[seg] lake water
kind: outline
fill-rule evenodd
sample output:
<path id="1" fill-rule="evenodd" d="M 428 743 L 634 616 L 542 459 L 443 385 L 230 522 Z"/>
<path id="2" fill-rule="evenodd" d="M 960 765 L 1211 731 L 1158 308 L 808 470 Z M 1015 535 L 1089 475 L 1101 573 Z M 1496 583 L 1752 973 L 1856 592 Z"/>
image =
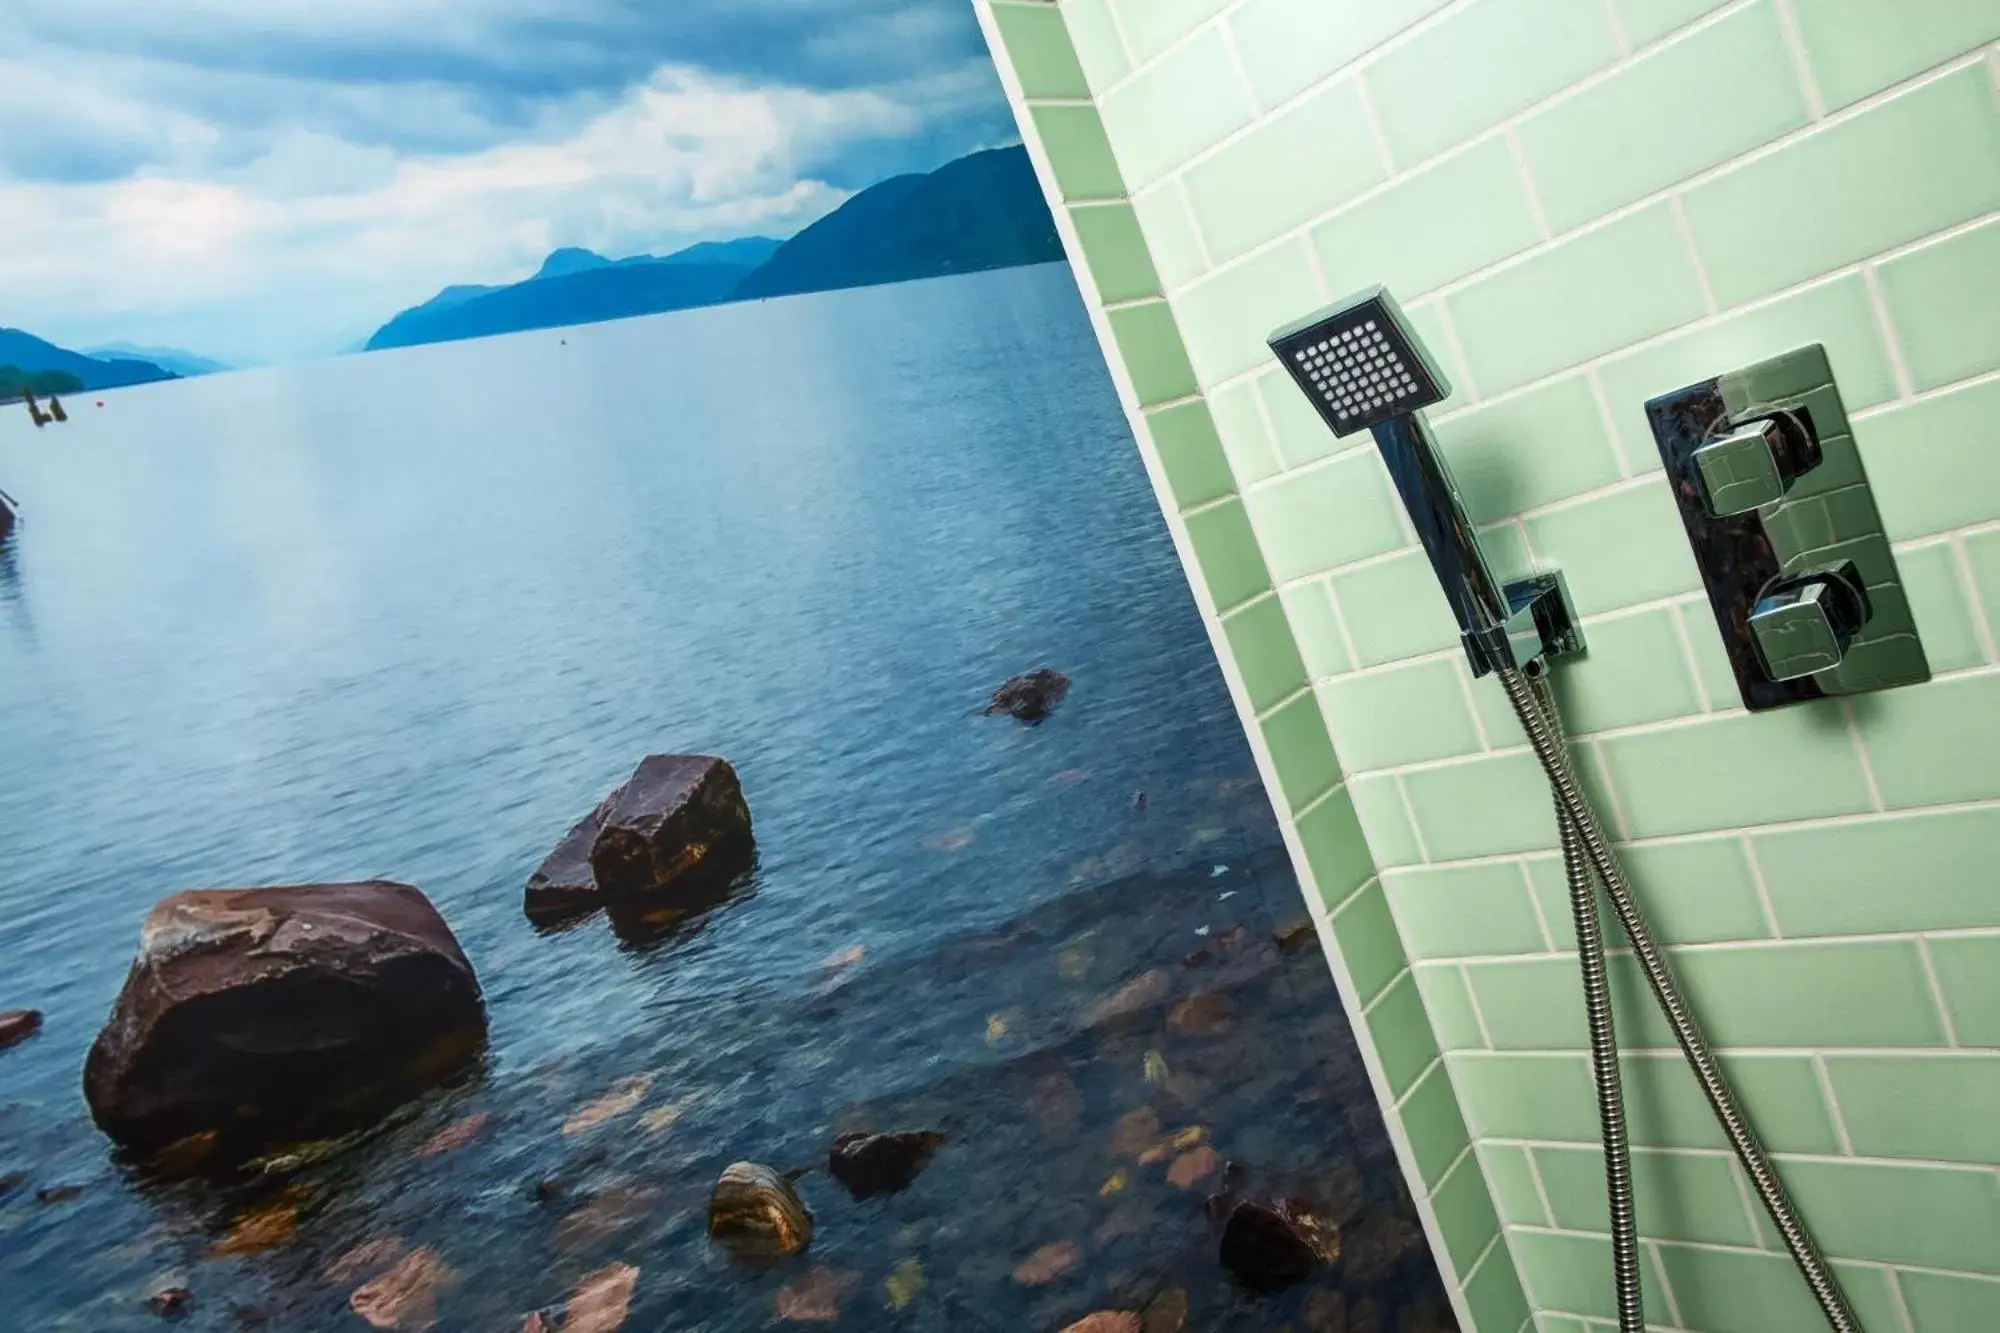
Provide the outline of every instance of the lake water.
<path id="1" fill-rule="evenodd" d="M 47 1330 L 151 1327 L 145 1295 L 172 1280 L 196 1293 L 187 1327 L 363 1328 L 346 1295 L 375 1269 L 342 1254 L 430 1245 L 454 1274 L 435 1301 L 439 1328 L 508 1330 L 614 1259 L 640 1267 L 631 1328 L 761 1329 L 814 1264 L 845 1328 L 1045 1328 L 1184 1288 L 1196 1328 L 1267 1329 L 1342 1316 L 1357 1330 L 1451 1328 L 1322 960 L 1270 944 L 1272 929 L 1304 911 L 1230 703 L 1066 269 L 1044 267 L 252 371 L 75 399 L 61 428 L 0 416 L 0 483 L 21 502 L 23 524 L 0 552 L 0 1004 L 46 1010 L 44 1034 L 0 1058 L 0 1269 L 9 1324 Z M 484 982 L 493 1038 L 485 1070 L 336 1157 L 226 1188 L 150 1182 L 113 1161 L 80 1104 L 80 1063 L 122 980 L 147 906 L 184 887 L 378 878 L 418 883 L 452 923 Z M 738 767 L 757 827 L 758 865 L 732 902 L 671 935 L 620 935 L 600 919 L 544 934 L 522 916 L 522 883 L 567 828 L 650 751 L 724 754 Z M 1182 1188 L 1105 1147 L 1114 1121 L 1144 1112 L 1166 1137 L 1195 1126 L 1260 1187 L 1342 1195 L 1350 1255 L 1313 1287 L 1255 1301 L 1222 1280 L 1200 1202 L 1220 1177 Z M 953 1140 L 907 1195 L 855 1205 L 821 1171 L 800 1181 L 821 1228 L 809 1260 L 771 1274 L 731 1268 L 701 1236 L 706 1187 L 729 1160 L 811 1165 L 839 1127 L 924 1124 Z M 1074 677 L 1070 699 L 1039 728 L 979 714 L 999 680 L 1045 663 Z M 217 1254 L 234 1222 L 284 1213 L 282 1244 Z M 1197 990 L 1227 995 L 1230 1018 L 1194 1033 L 1166 1016 Z M 573 1134 L 562 1123 L 609 1089 L 643 1089 L 626 1114 Z M 1042 1245 L 1075 1244 L 1067 1271 L 1031 1284 L 1013 1270 Z M 487 1118 L 469 1145 L 429 1157 L 418 1146 L 469 1114 Z"/>

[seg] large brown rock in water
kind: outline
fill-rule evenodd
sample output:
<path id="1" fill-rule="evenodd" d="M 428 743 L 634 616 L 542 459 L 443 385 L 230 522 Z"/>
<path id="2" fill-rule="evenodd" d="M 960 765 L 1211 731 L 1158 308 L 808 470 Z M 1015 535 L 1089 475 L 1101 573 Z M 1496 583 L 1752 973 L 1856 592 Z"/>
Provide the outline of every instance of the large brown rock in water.
<path id="1" fill-rule="evenodd" d="M 989 715 L 1004 712 L 1025 723 L 1035 725 L 1043 721 L 1068 694 L 1071 683 L 1066 675 L 1051 668 L 1042 667 L 1007 680 L 996 690 L 985 712 Z"/>
<path id="2" fill-rule="evenodd" d="M 588 912 L 603 904 L 589 859 L 605 819 L 624 789 L 622 785 L 605 798 L 591 813 L 573 827 L 526 883 L 525 911 L 536 922 L 555 922 Z"/>
<path id="3" fill-rule="evenodd" d="M 609 799 L 588 860 L 598 888 L 607 899 L 654 895 L 683 881 L 706 884 L 742 869 L 751 849 L 751 818 L 735 770 L 724 760 L 709 756 L 653 755 L 644 758 L 630 779 Z"/>
<path id="4" fill-rule="evenodd" d="M 232 1155 L 358 1128 L 468 1064 L 485 1043 L 486 1019 L 476 975 L 449 928 L 425 896 L 409 884 L 374 882 L 185 892 L 159 902 L 145 919 L 137 959 L 85 1065 L 84 1091 L 97 1125 L 119 1144 L 143 1154 L 198 1136 L 211 1136 L 221 1154 Z"/>

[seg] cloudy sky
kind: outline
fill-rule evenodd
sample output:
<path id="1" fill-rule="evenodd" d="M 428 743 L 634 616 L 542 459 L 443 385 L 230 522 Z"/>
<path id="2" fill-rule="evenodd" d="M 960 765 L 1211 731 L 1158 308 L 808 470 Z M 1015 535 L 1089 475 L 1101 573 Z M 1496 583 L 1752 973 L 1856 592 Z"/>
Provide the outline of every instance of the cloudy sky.
<path id="1" fill-rule="evenodd" d="M 575 244 L 615 255 L 663 252 L 697 240 L 794 232 L 870 182 L 1016 137 L 967 0 L 8 0 L 0 50 L 0 321 L 72 347 L 115 341 L 168 345 L 244 363 L 338 352 L 446 284 L 522 279 L 555 247 Z"/>

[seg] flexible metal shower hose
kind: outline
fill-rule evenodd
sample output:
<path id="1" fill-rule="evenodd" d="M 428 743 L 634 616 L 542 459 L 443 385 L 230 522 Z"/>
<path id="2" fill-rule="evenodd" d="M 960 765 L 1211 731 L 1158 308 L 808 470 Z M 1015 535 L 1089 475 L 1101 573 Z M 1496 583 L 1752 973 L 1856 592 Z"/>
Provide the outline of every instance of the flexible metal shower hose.
<path id="1" fill-rule="evenodd" d="M 1863 1333 L 1839 1285 L 1744 1116 L 1671 971 L 1668 958 L 1653 939 L 1598 820 L 1575 776 L 1556 705 L 1545 684 L 1533 683 L 1513 669 L 1496 673 L 1551 784 L 1575 915 L 1605 1149 L 1620 1333 L 1641 1333 L 1643 1326 L 1633 1193 L 1611 1007 L 1595 899 L 1588 879 L 1594 870 L 1713 1112 L 1834 1333 Z"/>

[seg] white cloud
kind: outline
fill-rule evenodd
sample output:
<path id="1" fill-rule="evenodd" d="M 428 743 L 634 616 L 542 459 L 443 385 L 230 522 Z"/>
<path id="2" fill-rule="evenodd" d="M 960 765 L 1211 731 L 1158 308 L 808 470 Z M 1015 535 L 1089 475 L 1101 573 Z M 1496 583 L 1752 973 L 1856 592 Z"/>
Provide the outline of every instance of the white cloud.
<path id="1" fill-rule="evenodd" d="M 235 360 L 278 360 L 336 350 L 447 283 L 505 281 L 525 276 L 556 245 L 580 245 L 614 254 L 663 249 L 695 239 L 795 229 L 837 206 L 845 192 L 802 176 L 801 168 L 843 146 L 906 136 L 919 128 L 930 103 L 956 89 L 816 91 L 734 84 L 685 67 L 663 66 L 619 101 L 579 120 L 576 107 L 551 107 L 543 135 L 455 157 L 403 155 L 304 130 L 279 132 L 247 163 L 226 168 L 156 167 L 133 179 L 77 183 L 0 181 L 0 323 L 16 324 L 73 346 L 118 339 L 182 345 Z M 207 128 L 197 121 L 153 128 L 199 148 Z"/>

